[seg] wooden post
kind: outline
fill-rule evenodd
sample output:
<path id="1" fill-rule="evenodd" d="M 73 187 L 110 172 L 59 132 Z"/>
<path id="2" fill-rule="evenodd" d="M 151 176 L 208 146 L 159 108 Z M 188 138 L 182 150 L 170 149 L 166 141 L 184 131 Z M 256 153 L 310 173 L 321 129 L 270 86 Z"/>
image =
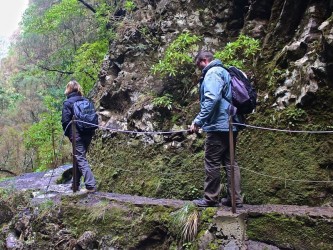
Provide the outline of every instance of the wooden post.
<path id="1" fill-rule="evenodd" d="M 77 169 L 76 152 L 76 129 L 75 118 L 73 115 L 72 121 L 72 125 L 71 123 L 72 129 L 72 156 L 73 166 L 72 173 L 73 177 L 72 188 L 73 192 L 77 192 L 78 191 L 78 187 L 76 182 L 77 176 Z"/>
<path id="2" fill-rule="evenodd" d="M 236 213 L 236 209 L 235 192 L 235 187 L 234 168 L 234 163 L 235 159 L 234 152 L 234 144 L 233 129 L 232 120 L 232 116 L 229 116 L 229 142 L 230 158 L 230 162 L 231 180 L 231 195 L 232 213 Z"/>

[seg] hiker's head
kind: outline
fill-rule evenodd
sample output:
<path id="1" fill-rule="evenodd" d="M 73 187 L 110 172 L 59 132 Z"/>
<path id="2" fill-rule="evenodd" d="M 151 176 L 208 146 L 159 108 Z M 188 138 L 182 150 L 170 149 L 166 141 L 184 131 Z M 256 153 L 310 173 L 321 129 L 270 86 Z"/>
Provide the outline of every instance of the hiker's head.
<path id="1" fill-rule="evenodd" d="M 74 92 L 78 92 L 81 95 L 83 95 L 83 90 L 81 86 L 77 81 L 73 80 L 69 82 L 68 83 L 65 90 L 65 95 L 68 95 Z"/>
<path id="2" fill-rule="evenodd" d="M 208 51 L 200 51 L 195 58 L 195 62 L 197 67 L 201 69 L 204 69 L 214 58 L 212 52 Z"/>

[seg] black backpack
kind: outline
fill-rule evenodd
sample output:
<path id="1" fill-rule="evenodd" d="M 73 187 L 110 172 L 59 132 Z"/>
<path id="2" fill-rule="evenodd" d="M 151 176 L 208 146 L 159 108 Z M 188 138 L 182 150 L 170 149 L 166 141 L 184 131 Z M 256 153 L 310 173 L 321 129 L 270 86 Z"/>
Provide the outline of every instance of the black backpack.
<path id="1" fill-rule="evenodd" d="M 228 100 L 232 105 L 233 106 L 237 108 L 237 110 L 236 114 L 247 114 L 252 113 L 256 106 L 257 93 L 250 81 L 242 71 L 233 66 L 232 66 L 228 68 L 225 68 L 229 73 L 231 77 L 232 99 L 232 101 Z"/>
<path id="2" fill-rule="evenodd" d="M 76 126 L 79 131 L 83 133 L 90 133 L 97 129 L 98 125 L 98 116 L 95 110 L 94 106 L 92 102 L 85 98 L 83 98 L 74 102 L 73 107 L 73 111 L 75 118 L 76 122 Z"/>

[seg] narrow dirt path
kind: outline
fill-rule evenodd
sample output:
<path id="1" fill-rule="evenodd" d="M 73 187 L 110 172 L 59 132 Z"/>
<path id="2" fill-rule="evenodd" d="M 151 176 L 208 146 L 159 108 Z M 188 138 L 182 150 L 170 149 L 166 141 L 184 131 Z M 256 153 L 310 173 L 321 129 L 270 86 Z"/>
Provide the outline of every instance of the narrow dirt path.
<path id="1" fill-rule="evenodd" d="M 0 188 L 23 190 L 33 190 L 35 195 L 35 200 L 41 200 L 53 197 L 58 197 L 64 195 L 73 195 L 70 184 L 56 184 L 56 181 L 61 178 L 64 173 L 69 172 L 72 166 L 61 166 L 53 171 L 51 170 L 46 172 L 34 173 L 29 173 L 0 182 Z M 273 205 L 269 204 L 263 205 L 251 205 L 245 204 L 243 208 L 237 209 L 237 213 L 257 214 L 274 213 L 289 215 L 309 216 L 316 218 L 324 218 L 328 219 L 333 218 L 333 207 L 314 207 L 290 205 Z M 158 205 L 179 208 L 183 206 L 188 201 L 172 199 L 161 199 L 138 196 L 134 195 L 99 192 L 88 195 L 88 199 L 96 200 L 97 196 L 100 199 L 106 199 L 123 203 L 130 203 L 137 206 L 152 205 Z M 218 210 L 218 214 L 225 213 L 231 213 L 231 208 L 223 206 Z M 83 193 L 81 192 L 77 192 L 78 195 Z"/>

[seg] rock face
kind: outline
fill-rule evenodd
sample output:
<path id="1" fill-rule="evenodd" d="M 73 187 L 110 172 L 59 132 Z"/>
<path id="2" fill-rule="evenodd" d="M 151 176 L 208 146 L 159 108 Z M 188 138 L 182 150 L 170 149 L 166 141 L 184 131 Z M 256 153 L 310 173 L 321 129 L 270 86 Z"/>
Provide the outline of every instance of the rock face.
<path id="1" fill-rule="evenodd" d="M 100 81 L 96 84 L 93 94 L 100 104 L 100 113 L 103 125 L 118 129 L 156 130 L 158 126 L 154 121 L 158 119 L 159 111 L 151 112 L 151 106 L 152 96 L 159 96 L 166 92 L 178 79 L 159 78 L 153 75 L 150 69 L 164 54 L 169 44 L 182 32 L 186 31 L 204 37 L 199 49 L 221 50 L 229 41 L 233 41 L 241 32 L 260 40 L 262 44 L 261 55 L 253 61 L 256 66 L 257 87 L 260 91 L 262 98 L 271 91 L 275 93 L 270 100 L 276 108 L 282 109 L 295 104 L 301 107 L 310 105 L 315 98 L 320 85 L 330 85 L 332 72 L 332 20 L 331 13 L 333 8 L 331 0 L 318 1 L 302 0 L 288 1 L 284 0 L 256 1 L 239 0 L 235 1 L 180 1 L 163 0 L 159 1 L 138 1 L 136 10 L 123 17 L 123 24 L 118 27 L 118 37 L 110 46 L 110 51 L 104 62 L 100 75 Z M 273 72 L 279 72 L 279 81 L 273 83 L 272 90 L 267 89 L 267 80 Z M 192 79 L 182 79 L 186 82 Z"/>
<path id="2" fill-rule="evenodd" d="M 318 90 L 320 83 L 324 82 L 329 83 L 331 79 L 323 77 L 323 75 L 327 74 L 325 59 L 319 54 L 326 54 L 328 53 L 323 51 L 325 35 L 321 30 L 321 26 L 325 26 L 325 24 L 329 18 L 329 12 L 327 12 L 327 6 L 329 6 L 329 2 L 322 2 L 302 1 L 302 5 L 295 5 L 298 10 L 302 10 L 302 17 L 299 21 L 298 26 L 291 34 L 294 33 L 289 42 L 284 46 L 279 54 L 275 57 L 276 63 L 275 65 L 287 70 L 284 76 L 284 82 L 282 86 L 286 88 L 284 95 L 278 96 L 277 101 L 279 108 L 284 108 L 292 103 L 295 103 L 301 106 L 311 105 L 311 101 L 315 98 L 315 94 Z M 288 28 L 287 24 L 281 24 L 281 26 Z"/>
<path id="3" fill-rule="evenodd" d="M 103 190 L 168 198 L 172 197 L 191 199 L 201 195 L 202 185 L 202 151 L 204 146 L 201 135 L 195 136 L 184 133 L 164 135 L 131 133 L 131 131 L 163 131 L 186 130 L 198 112 L 197 89 L 198 72 L 192 64 L 186 65 L 187 74 L 168 75 L 163 77 L 152 73 L 152 67 L 162 59 L 171 43 L 183 32 L 203 37 L 197 45 L 197 49 L 208 49 L 214 52 L 221 50 L 229 42 L 234 41 L 242 33 L 260 40 L 260 53 L 253 59 L 254 83 L 258 93 L 258 105 L 256 113 L 249 116 L 249 123 L 270 127 L 311 130 L 331 130 L 333 117 L 332 66 L 333 49 L 332 44 L 332 20 L 333 0 L 318 1 L 310 0 L 261 0 L 255 1 L 239 0 L 229 1 L 213 0 L 209 1 L 193 0 L 180 1 L 162 0 L 159 1 L 137 1 L 135 9 L 120 17 L 122 21 L 117 28 L 117 38 L 110 42 L 110 50 L 103 63 L 99 80 L 95 85 L 91 94 L 98 104 L 101 124 L 111 131 L 101 131 L 91 148 L 90 160 Z M 313 205 L 331 203 L 331 189 L 319 185 L 312 189 L 307 184 L 293 185 L 289 199 L 284 193 L 286 185 L 280 183 L 286 175 L 294 177 L 288 179 L 326 180 L 327 172 L 332 170 L 333 156 L 330 137 L 307 140 L 301 137 L 275 136 L 264 136 L 265 144 L 256 139 L 262 135 L 244 131 L 245 137 L 240 136 L 238 155 L 244 168 L 252 170 L 259 169 L 261 174 L 273 176 L 279 183 L 271 180 L 269 191 L 263 193 L 250 186 L 260 184 L 248 172 L 244 174 L 244 189 L 248 194 L 248 202 L 260 203 L 271 202 L 276 203 L 282 202 Z M 156 105 L 156 98 L 171 96 L 171 107 Z M 181 179 L 177 172 L 193 174 Z M 126 137 L 118 137 L 122 130 L 126 130 Z M 266 189 L 268 185 L 263 182 L 262 188 Z M 275 194 L 282 192 L 276 201 Z M 315 152 L 316 147 L 320 149 L 319 153 Z M 276 174 L 276 168 L 282 171 Z"/>

